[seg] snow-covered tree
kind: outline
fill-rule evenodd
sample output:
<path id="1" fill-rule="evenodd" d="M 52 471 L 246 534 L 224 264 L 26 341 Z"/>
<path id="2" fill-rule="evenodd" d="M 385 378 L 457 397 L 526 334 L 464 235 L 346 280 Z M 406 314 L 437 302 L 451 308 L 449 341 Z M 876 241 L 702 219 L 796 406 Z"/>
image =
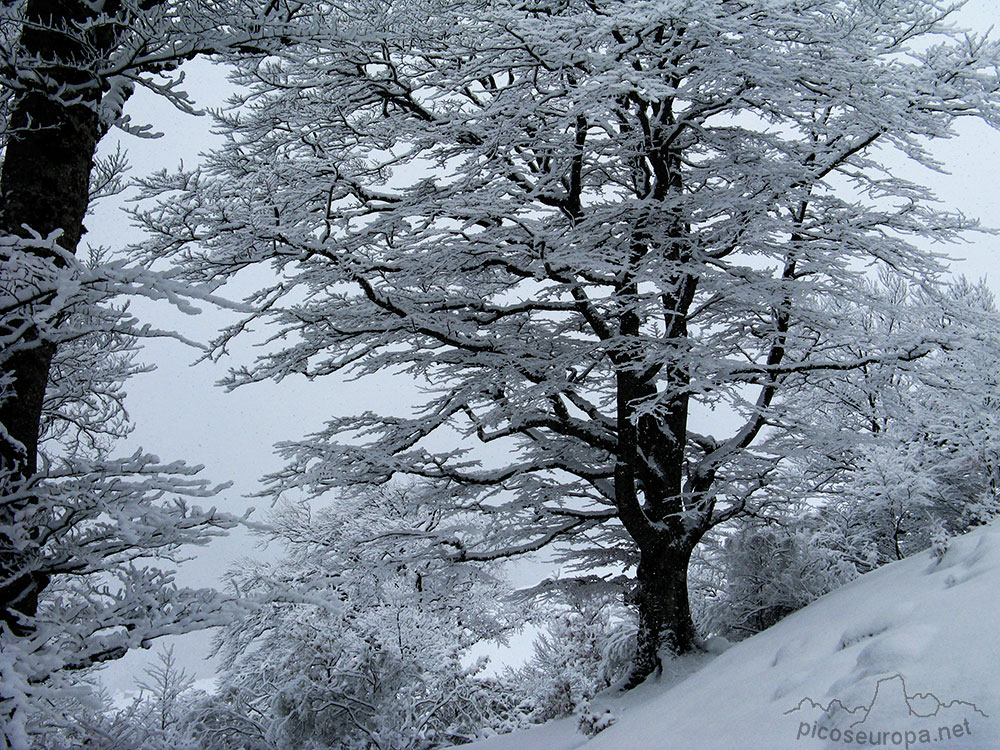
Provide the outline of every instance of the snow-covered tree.
<path id="1" fill-rule="evenodd" d="M 583 711 L 593 697 L 622 678 L 628 670 L 632 652 L 634 648 L 635 622 L 617 601 L 599 597 L 585 596 L 552 606 L 544 628 L 535 639 L 530 657 L 525 664 L 508 670 L 504 677 L 522 697 L 522 708 L 530 722 L 539 723 Z"/>
<path id="2" fill-rule="evenodd" d="M 199 293 L 134 261 L 86 253 L 84 220 L 92 201 L 120 189 L 126 161 L 121 153 L 98 158 L 97 145 L 113 126 L 139 135 L 151 132 L 131 122 L 123 108 L 136 86 L 145 87 L 188 112 L 193 105 L 182 89 L 178 64 L 197 55 L 260 47 L 282 36 L 274 25 L 290 13 L 279 1 L 265 8 L 238 0 L 58 0 L 26 0 L 4 4 L 0 12 L 0 139 L 0 632 L 0 744 L 26 747 L 29 719 L 36 730 L 47 719 L 33 710 L 61 705 L 53 696 L 66 673 L 114 658 L 156 636 L 203 627 L 218 617 L 219 597 L 211 592 L 177 588 L 169 562 L 184 544 L 203 544 L 236 521 L 189 503 L 218 491 L 194 475 L 198 469 L 143 454 L 114 458 L 110 446 L 130 428 L 122 403 L 124 379 L 140 369 L 134 358 L 137 338 L 159 333 L 134 319 L 121 298 L 135 293 L 185 306 Z"/>
<path id="3" fill-rule="evenodd" d="M 207 694 L 194 687 L 194 678 L 177 665 L 172 648 L 160 651 L 157 660 L 145 670 L 145 675 L 135 687 L 136 691 L 124 706 L 118 705 L 106 689 L 76 696 L 64 696 L 60 699 L 68 702 L 62 712 L 72 715 L 74 720 L 71 724 L 55 727 L 40 737 L 42 747 L 48 750 L 67 750 L 84 747 L 100 750 L 202 750 L 189 731 L 189 720 L 195 706 L 207 699 Z"/>
<path id="4" fill-rule="evenodd" d="M 779 523 L 774 520 L 739 519 L 721 534 L 713 535 L 697 553 L 692 578 L 697 619 L 705 631 L 734 640 L 739 640 L 768 628 L 789 614 L 848 582 L 858 575 L 858 568 L 844 552 L 838 531 L 813 513 L 804 512 L 800 516 L 789 513 Z"/>
<path id="5" fill-rule="evenodd" d="M 292 376 L 407 377 L 422 394 L 411 413 L 334 417 L 320 433 L 280 446 L 288 467 L 268 480 L 275 494 L 298 488 L 312 495 L 409 476 L 436 482 L 450 507 L 483 513 L 493 522 L 488 536 L 442 525 L 431 537 L 456 561 L 492 560 L 549 548 L 585 575 L 616 568 L 634 575 L 639 625 L 633 682 L 657 669 L 660 651 L 682 653 L 696 647 L 685 573 L 694 547 L 716 525 L 779 497 L 768 489 L 786 454 L 771 449 L 768 437 L 779 431 L 786 394 L 834 373 L 924 356 L 936 346 L 933 334 L 870 330 L 829 303 L 840 298 L 876 310 L 891 304 L 861 282 L 866 268 L 877 267 L 921 283 L 939 270 L 939 258 L 918 248 L 924 240 L 951 240 L 967 223 L 932 206 L 930 190 L 890 174 L 883 161 L 890 153 L 933 167 L 926 142 L 951 136 L 960 116 L 998 122 L 997 44 L 949 27 L 950 8 L 927 0 L 819 0 L 782 2 L 566 0 L 556 3 L 343 0 L 302 18 L 314 41 L 241 63 L 235 80 L 247 89 L 218 120 L 229 141 L 200 171 L 149 180 L 147 196 L 164 195 L 163 205 L 145 214 L 153 256 L 175 256 L 191 279 L 221 284 L 260 264 L 272 264 L 275 278 L 249 298 L 258 311 L 223 334 L 217 350 L 256 322 L 269 326 L 271 351 L 230 377 L 229 386 Z M 725 436 L 710 435 L 701 417 L 711 408 L 738 417 L 740 423 Z M 866 353 L 851 357 L 848 342 Z"/>
<path id="6" fill-rule="evenodd" d="M 890 277 L 870 286 L 893 303 L 878 314 L 843 299 L 836 304 L 846 314 L 859 317 L 869 329 L 933 331 L 942 346 L 926 357 L 907 363 L 878 362 L 816 382 L 798 391 L 787 406 L 785 446 L 800 458 L 787 464 L 783 483 L 797 487 L 786 492 L 806 498 L 801 505 L 778 509 L 765 518 L 739 519 L 709 537 L 698 551 L 694 573 L 697 618 L 707 630 L 741 638 L 757 632 L 859 574 L 946 540 L 998 514 L 999 422 L 997 382 L 1000 323 L 992 294 L 982 281 L 975 285 L 963 279 L 941 286 L 933 295 Z M 851 356 L 864 356 L 855 345 Z"/>
<path id="7" fill-rule="evenodd" d="M 206 543 L 235 525 L 238 519 L 197 506 L 220 490 L 196 475 L 200 467 L 164 461 L 141 451 L 117 458 L 112 452 L 115 441 L 129 433 L 131 424 L 123 404 L 125 379 L 144 368 L 137 362 L 136 322 L 124 307 L 102 303 L 85 293 L 63 310 L 41 410 L 35 473 L 22 477 L 8 470 L 4 477 L 2 543 L 4 620 L 0 627 L 0 735 L 9 746 L 26 747 L 29 733 L 45 731 L 63 721 L 61 691 L 83 681 L 73 676 L 78 671 L 123 655 L 130 647 L 145 646 L 156 636 L 184 632 L 225 620 L 225 598 L 212 591 L 177 587 L 172 563 L 184 555 L 183 546 Z M 72 283 L 98 279 L 97 290 L 106 289 L 106 270 L 73 264 L 79 271 Z"/>
<path id="8" fill-rule="evenodd" d="M 973 284 L 963 279 L 945 286 L 935 296 L 902 283 L 873 285 L 873 289 L 894 301 L 892 314 L 873 315 L 844 301 L 843 309 L 863 318 L 869 328 L 885 331 L 906 329 L 931 332 L 943 345 L 927 357 L 909 364 L 876 363 L 800 391 L 796 408 L 803 443 L 819 438 L 800 466 L 802 479 L 824 519 L 828 541 L 839 538 L 837 545 L 862 571 L 927 548 L 937 536 L 957 534 L 996 515 L 1000 475 L 1000 357 L 1000 320 L 993 296 L 984 283 Z M 836 439 L 845 432 L 857 438 L 851 442 Z"/>
<path id="9" fill-rule="evenodd" d="M 468 658 L 469 647 L 485 639 L 502 638 L 513 619 L 504 613 L 504 588 L 476 566 L 454 566 L 427 554 L 428 541 L 413 529 L 433 534 L 435 510 L 424 494 L 412 488 L 383 490 L 316 510 L 288 505 L 274 515 L 269 536 L 284 543 L 288 554 L 278 563 L 246 562 L 234 568 L 230 581 L 240 594 L 263 602 L 225 628 L 217 640 L 224 665 L 220 678 L 225 690 L 195 711 L 194 729 L 209 747 L 237 747 L 298 748 L 308 747 L 408 750 L 467 742 L 489 729 L 495 732 L 517 728 L 515 692 L 478 675 L 484 665 Z"/>

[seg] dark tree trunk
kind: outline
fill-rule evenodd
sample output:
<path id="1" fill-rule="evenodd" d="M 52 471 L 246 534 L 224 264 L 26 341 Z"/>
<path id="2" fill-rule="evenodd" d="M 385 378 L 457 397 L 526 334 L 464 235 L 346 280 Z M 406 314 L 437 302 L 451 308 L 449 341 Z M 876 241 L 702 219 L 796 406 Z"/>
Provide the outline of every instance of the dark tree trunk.
<path id="1" fill-rule="evenodd" d="M 637 573 L 635 600 L 638 612 L 638 630 L 636 654 L 626 688 L 634 687 L 653 674 L 657 674 L 662 670 L 661 655 L 680 656 L 696 649 L 696 632 L 691 614 L 688 591 L 687 572 L 692 550 L 686 544 L 678 545 L 664 541 L 652 549 L 641 550 Z"/>
<path id="2" fill-rule="evenodd" d="M 635 406 L 656 394 L 655 386 L 628 368 L 617 373 L 618 407 L 618 451 L 615 476 L 616 502 L 620 519 L 637 546 L 639 557 L 633 602 L 637 608 L 639 625 L 636 653 L 625 688 L 630 689 L 661 669 L 660 654 L 682 655 L 695 649 L 696 633 L 690 610 L 687 575 L 691 554 L 707 526 L 702 518 L 693 527 L 684 521 L 696 513 L 693 497 L 685 506 L 683 487 L 684 452 L 687 424 L 687 397 L 681 394 L 664 420 L 647 415 L 635 418 Z M 622 330 L 627 335 L 636 335 L 639 324 L 633 315 L 622 318 Z"/>
<path id="3" fill-rule="evenodd" d="M 75 254 L 82 232 L 89 199 L 90 176 L 101 129 L 96 109 L 101 97 L 100 83 L 92 73 L 95 53 L 110 43 L 111 27 L 81 32 L 73 28 L 96 17 L 96 11 L 81 0 L 28 0 L 20 44 L 36 75 L 23 77 L 24 91 L 16 97 L 9 123 L 10 131 L 0 172 L 0 232 L 30 238 L 29 229 L 44 237 L 60 231 L 58 243 L 63 250 Z M 3 359 L 3 372 L 13 378 L 12 386 L 0 408 L 0 419 L 10 439 L 0 441 L 0 467 L 5 495 L 36 473 L 43 401 L 56 346 L 43 338 L 35 327 L 29 327 L 18 351 Z M 40 593 L 48 578 L 32 570 L 30 550 L 13 549 L 9 539 L 0 536 L 0 617 L 17 631 L 21 615 L 34 615 Z M 10 523 L 20 513 L 20 522 L 29 524 L 29 536 L 44 523 L 40 510 L 33 514 L 31 498 L 0 506 L 0 521 Z M 11 320 L 14 326 L 30 320 L 30 309 Z M 47 80 L 43 89 L 36 80 Z M 58 256 L 49 259 L 59 266 Z"/>
<path id="4" fill-rule="evenodd" d="M 633 687 L 661 669 L 660 654 L 682 655 L 696 648 L 696 632 L 690 610 L 687 575 L 691 554 L 710 524 L 711 505 L 701 503 L 711 482 L 699 483 L 692 494 L 686 487 L 690 378 L 684 359 L 689 340 L 688 315 L 698 284 L 698 276 L 690 272 L 690 228 L 682 215 L 669 206 L 672 198 L 683 194 L 682 148 L 671 133 L 676 134 L 672 100 L 668 98 L 653 108 L 639 102 L 640 117 L 648 124 L 650 134 L 636 168 L 636 198 L 658 202 L 660 210 L 640 217 L 633 229 L 629 261 L 637 268 L 657 245 L 664 257 L 660 302 L 662 341 L 672 343 L 663 360 L 653 365 L 640 354 L 643 328 L 649 321 L 649 309 L 642 310 L 639 284 L 629 269 L 616 291 L 622 306 L 617 329 L 624 345 L 611 356 L 616 367 L 617 449 L 615 476 L 615 500 L 620 520 L 637 547 L 638 562 L 633 600 L 639 617 L 637 646 L 626 688 Z"/>

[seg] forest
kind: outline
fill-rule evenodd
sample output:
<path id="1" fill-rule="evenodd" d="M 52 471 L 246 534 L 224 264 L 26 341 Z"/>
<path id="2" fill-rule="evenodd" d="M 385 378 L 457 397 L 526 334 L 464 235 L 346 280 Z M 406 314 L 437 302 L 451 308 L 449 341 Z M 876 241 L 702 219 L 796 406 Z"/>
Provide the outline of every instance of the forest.
<path id="1" fill-rule="evenodd" d="M 821 598 L 885 566 L 922 554 L 939 561 L 1000 514 L 1000 315 L 989 282 L 956 274 L 950 258 L 961 244 L 993 249 L 994 230 L 937 198 L 940 141 L 963 138 L 964 123 L 1000 128 L 1000 41 L 962 23 L 963 4 L 925 0 L 236 0 L 12 0 L 0 12 L 0 748 L 420 750 L 461 745 L 569 717 L 583 741 L 615 722 L 601 696 L 637 694 L 764 632 Z M 278 400 L 298 380 L 329 385 L 309 408 L 321 427 L 288 431 L 273 448 L 281 467 L 265 474 L 247 465 L 253 498 L 232 497 L 228 476 L 207 476 L 197 452 L 170 458 L 124 447 L 135 428 L 126 394 L 131 380 L 151 371 L 150 342 L 172 338 L 228 392 L 269 383 Z M 139 174 L 116 138 L 155 139 L 160 125 L 141 106 L 152 98 L 209 121 L 216 138 L 196 162 Z M 212 587 L 185 586 L 177 570 L 230 532 L 270 542 L 271 553 L 233 561 Z M 218 665 L 214 689 L 200 689 L 161 639 L 208 629 Z M 143 648 L 159 653 L 129 697 L 101 687 L 101 667 Z M 226 71 L 225 104 L 204 111 L 184 72 L 203 62 Z M 98 205 L 121 206 L 115 221 L 141 231 L 139 241 L 92 245 L 87 228 Z M 524 662 L 494 669 L 485 653 L 525 631 L 536 635 Z M 344 385 L 393 392 L 380 409 L 332 403 Z M 203 341 L 156 309 L 220 320 Z M 165 390 L 162 399 L 197 416 L 197 400 Z"/>

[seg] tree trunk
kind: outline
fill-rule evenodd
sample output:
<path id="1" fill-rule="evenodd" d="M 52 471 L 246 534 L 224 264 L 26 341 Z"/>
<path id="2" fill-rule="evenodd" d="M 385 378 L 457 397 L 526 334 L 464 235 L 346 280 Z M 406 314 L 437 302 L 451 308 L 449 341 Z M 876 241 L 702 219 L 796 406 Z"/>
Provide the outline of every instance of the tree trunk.
<path id="1" fill-rule="evenodd" d="M 638 610 L 639 626 L 636 651 L 631 671 L 626 683 L 626 690 L 634 687 L 653 674 L 658 674 L 662 669 L 661 656 L 680 656 L 696 649 L 696 632 L 690 609 L 687 579 L 687 572 L 692 550 L 687 544 L 679 545 L 665 539 L 653 548 L 641 551 L 637 574 L 635 601 Z"/>
<path id="2" fill-rule="evenodd" d="M 634 602 L 638 611 L 639 626 L 636 651 L 625 689 L 630 689 L 661 669 L 661 652 L 679 656 L 695 649 L 696 633 L 691 614 L 687 584 L 687 574 L 690 557 L 706 526 L 702 517 L 695 528 L 689 528 L 684 521 L 694 511 L 683 503 L 684 448 L 687 428 L 688 398 L 682 389 L 665 419 L 646 414 L 636 418 L 636 405 L 657 395 L 655 384 L 638 376 L 633 368 L 624 368 L 617 373 L 617 398 L 618 447 L 615 474 L 615 493 L 619 517 L 638 548 L 639 556 Z M 620 330 L 624 336 L 638 336 L 639 318 L 630 312 L 622 316 Z"/>
<path id="3" fill-rule="evenodd" d="M 74 254 L 84 229 L 83 220 L 88 206 L 90 177 L 101 129 L 96 109 L 101 97 L 100 84 L 91 71 L 95 53 L 111 33 L 110 26 L 83 32 L 76 30 L 98 16 L 93 6 L 80 0 L 28 0 L 20 45 L 35 74 L 23 77 L 25 88 L 14 101 L 0 178 L 0 232 L 30 238 L 29 228 L 44 237 L 58 231 L 60 248 Z M 43 401 L 56 346 L 31 325 L 21 343 L 23 348 L 3 360 L 3 370 L 13 381 L 0 408 L 0 419 L 9 437 L 0 441 L 0 493 L 5 496 L 36 473 Z M 21 616 L 33 616 L 46 576 L 31 572 L 31 552 L 0 535 L 0 618 L 19 631 Z M 19 524 L 29 524 L 28 537 L 33 538 L 45 519 L 32 517 L 30 498 L 0 506 L 0 523 L 9 524 L 20 514 Z M 6 324 L 16 326 L 31 318 L 30 308 Z"/>

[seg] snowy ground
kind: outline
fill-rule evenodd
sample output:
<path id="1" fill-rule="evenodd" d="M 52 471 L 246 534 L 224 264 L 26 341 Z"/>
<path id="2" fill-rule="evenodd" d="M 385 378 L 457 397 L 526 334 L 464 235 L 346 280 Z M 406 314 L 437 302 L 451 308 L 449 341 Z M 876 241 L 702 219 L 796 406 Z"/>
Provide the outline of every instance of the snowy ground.
<path id="1" fill-rule="evenodd" d="M 626 695 L 599 698 L 596 709 L 610 708 L 617 722 L 589 741 L 576 731 L 576 720 L 566 719 L 526 731 L 464 746 L 462 750 L 673 750 L 813 748 L 1000 748 L 1000 523 L 953 540 L 940 561 L 927 553 L 884 567 L 819 600 L 768 630 L 714 657 L 704 655 L 674 666 L 677 671 Z"/>

